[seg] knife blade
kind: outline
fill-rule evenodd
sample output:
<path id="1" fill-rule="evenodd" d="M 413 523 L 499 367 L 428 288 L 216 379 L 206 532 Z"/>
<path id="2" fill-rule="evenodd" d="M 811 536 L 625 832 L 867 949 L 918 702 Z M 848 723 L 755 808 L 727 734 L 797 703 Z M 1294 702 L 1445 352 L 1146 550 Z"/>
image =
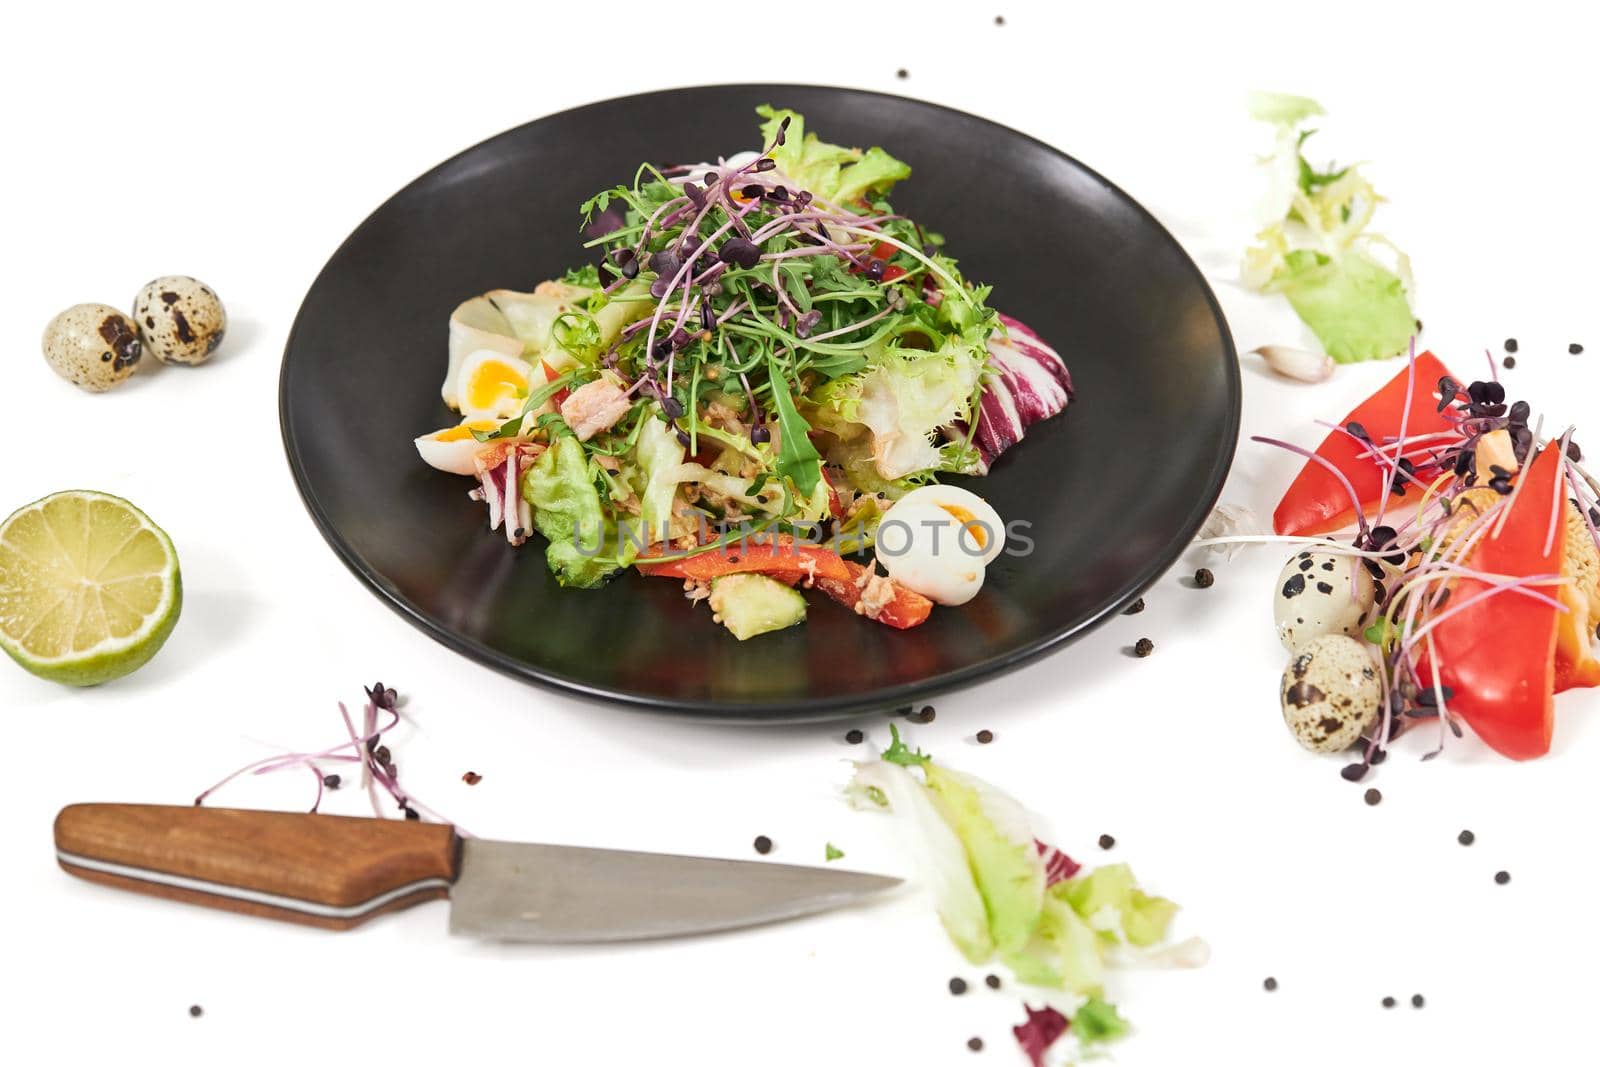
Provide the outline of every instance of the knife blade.
<path id="1" fill-rule="evenodd" d="M 862 901 L 901 884 L 898 879 L 864 873 L 769 863 L 578 847 L 462 839 L 451 827 L 420 822 L 211 808 L 82 803 L 64 808 L 55 822 L 56 859 L 66 872 L 98 883 L 190 903 L 332 929 L 349 929 L 381 914 L 430 900 L 450 898 L 450 932 L 484 939 L 560 943 L 655 939 L 721 931 L 809 915 Z"/>

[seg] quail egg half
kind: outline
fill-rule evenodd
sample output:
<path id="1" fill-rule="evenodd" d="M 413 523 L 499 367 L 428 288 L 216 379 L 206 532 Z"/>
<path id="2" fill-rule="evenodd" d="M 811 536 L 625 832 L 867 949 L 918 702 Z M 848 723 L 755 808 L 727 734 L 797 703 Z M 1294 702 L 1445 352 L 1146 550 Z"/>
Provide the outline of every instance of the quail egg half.
<path id="1" fill-rule="evenodd" d="M 943 605 L 960 605 L 970 600 L 981 590 L 987 566 L 1003 549 L 1007 533 L 997 512 L 978 495 L 955 486 L 932 484 L 912 490 L 893 504 L 885 513 L 876 534 L 876 553 L 878 561 L 894 581 Z"/>

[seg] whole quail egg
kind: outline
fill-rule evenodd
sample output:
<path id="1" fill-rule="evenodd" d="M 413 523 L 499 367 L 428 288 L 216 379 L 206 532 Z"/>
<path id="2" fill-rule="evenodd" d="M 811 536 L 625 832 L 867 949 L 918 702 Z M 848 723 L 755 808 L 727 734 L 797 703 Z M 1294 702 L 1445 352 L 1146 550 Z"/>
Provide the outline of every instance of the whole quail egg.
<path id="1" fill-rule="evenodd" d="M 1315 638 L 1330 634 L 1359 636 L 1377 599 L 1374 579 L 1361 560 L 1353 556 L 1302 550 L 1286 564 L 1278 576 L 1274 598 L 1274 621 L 1280 641 L 1291 653 Z"/>
<path id="2" fill-rule="evenodd" d="M 138 366 L 143 351 L 136 325 L 119 310 L 104 304 L 86 303 L 72 306 L 54 317 L 43 332 L 42 347 L 45 359 L 57 374 L 76 385 L 94 392 L 102 392 L 121 384 Z"/>
<path id="3" fill-rule="evenodd" d="M 1317 637 L 1304 644 L 1294 655 L 1283 676 L 1280 689 L 1281 706 L 1285 722 L 1301 746 L 1316 752 L 1337 752 L 1351 747 L 1376 720 L 1381 694 L 1378 673 L 1363 641 L 1337 632 Z"/>
<path id="4" fill-rule="evenodd" d="M 198 364 L 207 360 L 224 338 L 227 322 L 224 307 L 214 291 L 196 279 L 188 276 L 162 276 L 148 283 L 137 294 L 134 304 L 134 316 L 147 349 L 164 363 Z"/>

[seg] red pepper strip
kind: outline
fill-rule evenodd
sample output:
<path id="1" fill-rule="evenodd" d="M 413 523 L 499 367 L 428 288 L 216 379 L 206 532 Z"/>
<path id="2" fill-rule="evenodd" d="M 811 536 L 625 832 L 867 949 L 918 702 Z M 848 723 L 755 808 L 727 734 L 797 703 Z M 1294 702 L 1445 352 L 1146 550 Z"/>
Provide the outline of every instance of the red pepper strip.
<path id="1" fill-rule="evenodd" d="M 685 579 L 708 580 L 732 573 L 759 573 L 791 585 L 810 578 L 849 581 L 851 576 L 844 561 L 834 552 L 812 545 L 797 542 L 791 537 L 782 534 L 776 541 L 735 543 L 722 548 L 656 564 L 640 563 L 639 570 L 646 575 Z M 657 554 L 668 554 L 656 546 Z"/>
<path id="2" fill-rule="evenodd" d="M 550 401 L 557 410 L 571 394 L 571 388 L 563 388 L 551 396 Z M 540 363 L 545 375 L 547 382 L 553 381 L 561 375 L 546 361 L 541 358 Z"/>
<path id="3" fill-rule="evenodd" d="M 876 621 L 897 629 L 908 629 L 921 624 L 929 617 L 933 604 L 932 600 L 895 583 L 895 598 L 885 605 L 876 617 Z M 815 584 L 820 589 L 837 601 L 853 609 L 861 597 L 862 589 L 857 583 L 866 572 L 866 567 L 851 561 L 841 561 L 849 573 L 845 580 L 819 576 Z"/>
<path id="4" fill-rule="evenodd" d="M 1447 704 L 1494 750 L 1513 759 L 1529 759 L 1548 753 L 1552 734 L 1558 609 L 1553 606 L 1510 591 L 1487 596 L 1442 622 L 1431 632 L 1440 681 L 1454 692 Z M 1549 553 L 1544 552 L 1551 519 L 1551 501 L 1562 466 L 1558 447 L 1546 447 L 1520 477 L 1525 479 L 1496 539 L 1493 521 L 1471 552 L 1466 565 L 1479 571 L 1512 577 L 1559 573 L 1563 543 L 1558 535 Z M 1480 580 L 1457 578 L 1441 612 L 1493 587 Z M 1423 667 L 1423 679 L 1431 677 L 1430 669 Z"/>
<path id="5" fill-rule="evenodd" d="M 1454 427 L 1437 408 L 1437 381 L 1450 372 L 1430 351 L 1417 356 L 1414 367 L 1415 381 L 1409 413 L 1405 418 L 1407 380 L 1412 368 L 1403 371 L 1345 417 L 1341 425 L 1358 422 L 1378 446 L 1400 433 L 1403 418 L 1408 436 L 1450 431 Z M 1330 470 L 1309 459 L 1278 504 L 1273 516 L 1275 532 L 1284 535 L 1325 533 L 1343 528 L 1356 520 L 1349 493 Z M 1331 431 L 1315 452 L 1347 476 L 1365 510 L 1370 514 L 1388 490 L 1390 466 L 1378 459 L 1361 457 L 1367 446 L 1343 431 Z"/>
<path id="6" fill-rule="evenodd" d="M 828 485 L 828 503 L 830 512 L 834 518 L 842 520 L 845 514 L 845 510 L 840 495 L 829 477 L 825 467 L 821 472 L 823 481 Z"/>

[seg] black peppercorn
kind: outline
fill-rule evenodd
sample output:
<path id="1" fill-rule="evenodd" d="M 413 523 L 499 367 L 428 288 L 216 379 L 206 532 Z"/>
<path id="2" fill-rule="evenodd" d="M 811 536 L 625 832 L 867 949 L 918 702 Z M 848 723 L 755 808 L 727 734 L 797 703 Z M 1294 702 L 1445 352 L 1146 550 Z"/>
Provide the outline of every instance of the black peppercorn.
<path id="1" fill-rule="evenodd" d="M 1133 651 L 1134 655 L 1141 658 L 1148 657 L 1154 650 L 1154 643 L 1148 638 L 1140 638 L 1133 647 Z"/>
<path id="2" fill-rule="evenodd" d="M 766 855 L 772 851 L 773 843 L 771 839 L 763 834 L 755 838 L 753 842 L 753 847 L 758 854 Z"/>

